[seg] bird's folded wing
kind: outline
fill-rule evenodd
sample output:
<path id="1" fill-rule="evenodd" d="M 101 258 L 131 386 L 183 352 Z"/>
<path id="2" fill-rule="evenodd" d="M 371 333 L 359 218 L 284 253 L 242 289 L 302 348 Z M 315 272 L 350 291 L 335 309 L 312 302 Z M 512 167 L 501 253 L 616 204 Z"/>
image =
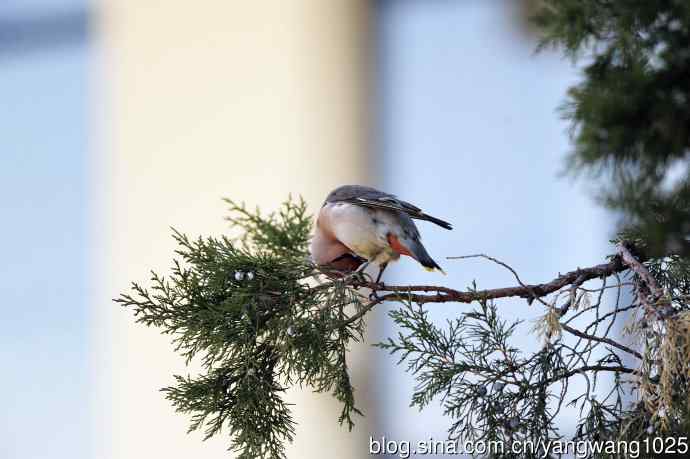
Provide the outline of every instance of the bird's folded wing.
<path id="1" fill-rule="evenodd" d="M 375 197 L 365 197 L 361 196 L 344 199 L 342 201 L 366 207 L 385 209 L 403 212 L 407 214 L 412 218 L 422 220 L 429 221 L 449 230 L 452 230 L 452 225 L 445 221 L 424 213 L 421 209 L 405 201 L 398 199 L 391 195 L 383 195 Z"/>

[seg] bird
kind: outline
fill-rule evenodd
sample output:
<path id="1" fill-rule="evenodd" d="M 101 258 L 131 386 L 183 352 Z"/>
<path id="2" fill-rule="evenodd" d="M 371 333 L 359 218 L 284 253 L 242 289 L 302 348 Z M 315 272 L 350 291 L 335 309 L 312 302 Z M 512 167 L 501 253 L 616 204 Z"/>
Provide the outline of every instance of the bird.
<path id="1" fill-rule="evenodd" d="M 445 221 L 424 213 L 420 208 L 393 195 L 368 186 L 356 185 L 343 185 L 330 192 L 326 198 L 317 216 L 315 231 L 310 243 L 310 255 L 316 265 L 343 273 L 360 271 L 370 263 L 379 265 L 379 272 L 375 282 L 378 283 L 389 262 L 396 261 L 403 255 L 413 258 L 429 271 L 437 270 L 445 274 L 443 270 L 431 257 L 422 243 L 420 232 L 412 219 L 428 221 L 448 230 L 452 230 L 452 225 Z"/>

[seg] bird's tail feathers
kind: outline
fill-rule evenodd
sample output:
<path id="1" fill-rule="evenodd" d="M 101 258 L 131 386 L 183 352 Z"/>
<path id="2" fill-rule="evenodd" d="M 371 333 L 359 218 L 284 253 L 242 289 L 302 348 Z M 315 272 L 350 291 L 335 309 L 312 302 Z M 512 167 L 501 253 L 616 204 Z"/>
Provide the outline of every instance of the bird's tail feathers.
<path id="1" fill-rule="evenodd" d="M 434 261 L 428 253 L 423 245 L 420 240 L 406 239 L 405 244 L 411 253 L 413 258 L 415 258 L 425 269 L 429 271 L 433 271 L 437 270 L 446 275 L 445 271 Z"/>
<path id="2" fill-rule="evenodd" d="M 452 225 L 449 223 L 445 221 L 427 214 L 420 212 L 418 217 L 413 216 L 415 215 L 411 215 L 412 217 L 431 222 L 443 228 L 448 230 L 452 230 Z"/>

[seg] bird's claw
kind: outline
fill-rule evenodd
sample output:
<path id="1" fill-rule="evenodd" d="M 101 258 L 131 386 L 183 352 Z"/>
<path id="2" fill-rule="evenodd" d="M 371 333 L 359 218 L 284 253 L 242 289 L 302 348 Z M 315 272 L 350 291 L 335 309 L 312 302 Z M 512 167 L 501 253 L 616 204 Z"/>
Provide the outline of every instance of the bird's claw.
<path id="1" fill-rule="evenodd" d="M 356 271 L 351 274 L 353 280 L 357 283 L 362 284 L 367 282 L 366 275 L 363 271 Z"/>
<path id="2" fill-rule="evenodd" d="M 364 284 L 368 283 L 370 279 L 367 279 L 368 275 L 362 271 L 356 270 L 343 277 L 344 282 L 351 285 L 356 288 Z"/>

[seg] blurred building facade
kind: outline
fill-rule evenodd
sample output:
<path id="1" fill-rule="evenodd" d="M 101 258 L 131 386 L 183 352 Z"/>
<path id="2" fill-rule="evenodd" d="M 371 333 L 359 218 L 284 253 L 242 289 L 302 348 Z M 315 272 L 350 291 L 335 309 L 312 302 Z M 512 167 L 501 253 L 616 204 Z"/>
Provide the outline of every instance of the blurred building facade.
<path id="1" fill-rule="evenodd" d="M 0 327 L 0 360 L 2 364 L 0 385 L 0 459 L 88 458 L 89 392 L 89 337 L 87 244 L 88 196 L 87 171 L 90 103 L 89 77 L 93 62 L 91 39 L 88 29 L 88 7 L 83 0 L 7 0 L 2 0 L 0 7 L 0 206 L 2 212 L 0 231 L 0 289 L 2 293 Z"/>
<path id="2" fill-rule="evenodd" d="M 96 264 L 99 268 L 99 314 L 94 335 L 94 362 L 99 391 L 94 405 L 97 415 L 95 458 L 227 458 L 228 436 L 220 435 L 202 444 L 203 433 L 186 434 L 189 418 L 176 413 L 158 390 L 172 382 L 172 374 L 194 374 L 173 351 L 169 337 L 134 323 L 131 315 L 108 302 L 134 279 L 147 280 L 149 268 L 166 272 L 174 250 L 170 226 L 192 235 L 217 235 L 226 232 L 224 196 L 272 211 L 291 194 L 302 194 L 315 212 L 328 191 L 340 183 L 368 181 L 367 114 L 369 29 L 369 1 L 331 2 L 308 0 L 285 2 L 144 2 L 133 0 L 103 1 L 97 20 L 98 40 L 102 50 L 100 149 L 104 159 L 98 166 L 99 200 L 96 231 L 103 249 Z M 360 458 L 368 429 L 366 419 L 360 421 L 354 435 L 338 425 L 339 406 L 328 394 L 314 394 L 308 388 L 291 390 L 286 397 L 294 406 L 298 434 L 287 455 L 296 458 Z M 360 399 L 366 398 L 367 364 L 356 351 L 351 360 Z"/>

